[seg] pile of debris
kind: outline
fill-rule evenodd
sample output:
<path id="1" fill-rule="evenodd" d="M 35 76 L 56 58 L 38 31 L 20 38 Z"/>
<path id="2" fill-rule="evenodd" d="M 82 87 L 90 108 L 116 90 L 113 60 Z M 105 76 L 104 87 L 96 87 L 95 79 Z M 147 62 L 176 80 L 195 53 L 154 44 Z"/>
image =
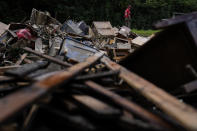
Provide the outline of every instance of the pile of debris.
<path id="1" fill-rule="evenodd" d="M 177 61 L 182 65 L 189 64 L 188 68 L 195 78 L 183 80 L 179 78 L 182 74 L 184 78 L 184 69 L 178 67 L 175 61 L 177 55 L 171 58 L 167 55 L 172 45 L 168 46 L 172 43 L 182 42 L 182 46 L 174 44 L 179 50 L 180 55 L 186 42 L 195 43 L 196 38 L 195 34 L 197 30 L 192 28 L 197 17 L 190 16 L 197 16 L 197 12 L 192 14 L 167 21 L 171 24 L 162 23 L 157 27 L 165 27 L 164 30 L 157 34 L 151 39 L 138 36 L 130 31 L 130 29 L 124 26 L 119 29 L 113 28 L 109 22 L 93 22 L 92 29 L 83 21 L 77 23 L 71 20 L 66 21 L 62 24 L 47 13 L 33 9 L 30 20 L 23 23 L 14 23 L 7 25 L 0 23 L 0 81 L 0 130 L 5 131 L 47 131 L 66 130 L 68 129 L 77 131 L 82 130 L 90 130 L 92 131 L 101 130 L 105 131 L 112 130 L 197 130 L 197 114 L 195 101 L 184 101 L 186 97 L 196 97 L 196 74 L 195 70 L 197 66 L 196 62 L 192 59 L 197 57 L 186 54 L 182 56 L 187 60 Z M 166 64 L 181 74 L 173 74 L 169 71 L 166 71 L 162 64 Z M 178 31 L 176 39 L 169 39 L 167 36 L 174 31 Z M 166 84 L 168 89 L 172 84 L 177 93 L 170 94 L 172 90 L 164 89 Z M 187 92 L 180 92 L 177 88 L 185 84 L 183 87 Z M 166 78 L 172 76 L 176 81 Z M 164 60 L 170 59 L 171 65 Z M 159 65 L 156 60 L 161 60 Z M 163 42 L 170 43 L 168 44 L 161 44 Z M 182 40 L 178 41 L 181 35 Z M 161 43 L 160 46 L 154 43 Z M 163 76 L 159 71 L 164 74 L 165 78 Z M 185 32 L 180 31 L 183 28 Z M 121 65 L 115 62 L 121 62 Z M 150 68 L 152 64 L 154 68 Z M 188 20 L 184 21 L 185 17 Z M 179 26 L 185 27 L 176 28 Z M 142 76 L 148 80 L 143 79 Z M 155 54 L 151 53 L 155 51 Z"/>
<path id="2" fill-rule="evenodd" d="M 77 23 L 71 20 L 67 20 L 62 24 L 55 19 L 51 17 L 49 13 L 41 12 L 33 8 L 30 20 L 24 23 L 25 24 L 19 23 L 13 23 L 9 25 L 1 24 L 1 36 L 0 43 L 2 48 L 0 58 L 2 62 L 0 63 L 2 67 L 3 66 L 15 63 L 18 56 L 17 56 L 18 52 L 16 51 L 16 47 L 29 47 L 41 53 L 48 54 L 51 56 L 67 54 L 67 57 L 69 57 L 71 53 L 70 52 L 72 47 L 70 47 L 73 43 L 79 46 L 84 44 L 88 51 L 93 52 L 97 49 L 105 51 L 108 56 L 117 62 L 121 60 L 127 56 L 137 48 L 145 43 L 148 39 L 144 37 L 142 42 L 138 40 L 132 40 L 136 38 L 141 40 L 142 38 L 131 32 L 129 28 L 124 26 L 119 29 L 115 28 L 112 28 L 110 22 L 93 22 L 92 29 L 83 21 Z M 83 56 L 79 54 L 77 49 L 77 54 L 71 57 L 77 57 L 73 60 L 79 61 L 83 61 Z M 23 39 L 24 37 L 26 41 L 22 40 L 16 43 L 17 39 Z M 69 42 L 70 46 L 69 47 L 64 44 Z M 84 51 L 83 55 L 88 56 L 88 54 Z M 61 52 L 58 52 L 60 49 L 61 48 Z M 9 50 L 7 49 L 9 45 Z M 15 55 L 16 57 L 11 57 Z M 80 48 L 83 50 L 83 47 Z"/>

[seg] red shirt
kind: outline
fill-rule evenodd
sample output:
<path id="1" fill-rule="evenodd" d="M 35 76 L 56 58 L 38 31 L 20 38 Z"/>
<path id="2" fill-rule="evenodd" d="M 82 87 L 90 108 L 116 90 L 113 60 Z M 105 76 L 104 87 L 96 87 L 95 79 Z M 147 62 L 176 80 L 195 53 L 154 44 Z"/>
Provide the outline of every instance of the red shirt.
<path id="1" fill-rule="evenodd" d="M 129 18 L 131 13 L 130 10 L 130 8 L 127 8 L 125 11 L 125 15 L 124 16 L 125 18 Z"/>

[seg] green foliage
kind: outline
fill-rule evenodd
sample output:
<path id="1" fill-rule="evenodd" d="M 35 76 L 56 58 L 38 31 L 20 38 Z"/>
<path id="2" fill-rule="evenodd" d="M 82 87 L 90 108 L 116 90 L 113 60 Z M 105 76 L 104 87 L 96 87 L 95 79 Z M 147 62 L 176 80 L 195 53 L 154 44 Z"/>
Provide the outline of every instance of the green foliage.
<path id="1" fill-rule="evenodd" d="M 132 33 L 133 32 L 141 36 L 147 37 L 160 31 L 161 30 L 142 30 L 132 29 Z"/>
<path id="2" fill-rule="evenodd" d="M 32 8 L 34 8 L 45 11 L 48 11 L 61 22 L 63 22 L 68 19 L 73 19 L 78 21 L 83 20 L 90 24 L 94 21 L 109 21 L 115 26 L 120 26 L 124 25 L 124 11 L 130 3 L 131 7 L 132 5 L 131 12 L 131 24 L 132 28 L 141 29 L 148 29 L 152 28 L 153 23 L 157 22 L 159 20 L 167 18 L 172 17 L 173 12 L 177 12 L 186 13 L 190 12 L 197 11 L 197 0 L 71 0 L 35 0 L 31 1 L 23 0 L 0 0 L 0 20 L 6 23 L 13 22 L 19 22 L 26 17 L 29 18 Z"/>

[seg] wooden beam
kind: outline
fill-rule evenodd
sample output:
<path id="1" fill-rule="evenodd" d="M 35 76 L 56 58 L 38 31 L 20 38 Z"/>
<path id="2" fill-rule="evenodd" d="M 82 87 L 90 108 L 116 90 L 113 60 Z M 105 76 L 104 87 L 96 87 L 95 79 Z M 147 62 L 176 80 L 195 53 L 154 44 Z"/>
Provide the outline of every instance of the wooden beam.
<path id="1" fill-rule="evenodd" d="M 102 62 L 106 64 L 107 67 L 113 70 L 120 70 L 120 72 L 119 77 L 123 79 L 126 82 L 134 89 L 137 91 L 146 98 L 153 103 L 164 112 L 170 116 L 175 120 L 181 125 L 185 128 L 189 130 L 197 130 L 197 111 L 193 108 L 190 106 L 186 104 L 181 102 L 173 96 L 166 92 L 160 88 L 145 80 L 139 76 L 128 70 L 116 63 L 105 57 L 101 59 Z"/>

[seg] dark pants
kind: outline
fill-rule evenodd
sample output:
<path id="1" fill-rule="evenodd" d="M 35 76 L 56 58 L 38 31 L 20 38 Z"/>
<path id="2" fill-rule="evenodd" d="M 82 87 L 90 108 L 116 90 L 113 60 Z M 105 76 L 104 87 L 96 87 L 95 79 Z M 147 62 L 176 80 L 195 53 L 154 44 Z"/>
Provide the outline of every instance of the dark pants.
<path id="1" fill-rule="evenodd" d="M 125 25 L 130 28 L 130 18 L 125 18 Z"/>

